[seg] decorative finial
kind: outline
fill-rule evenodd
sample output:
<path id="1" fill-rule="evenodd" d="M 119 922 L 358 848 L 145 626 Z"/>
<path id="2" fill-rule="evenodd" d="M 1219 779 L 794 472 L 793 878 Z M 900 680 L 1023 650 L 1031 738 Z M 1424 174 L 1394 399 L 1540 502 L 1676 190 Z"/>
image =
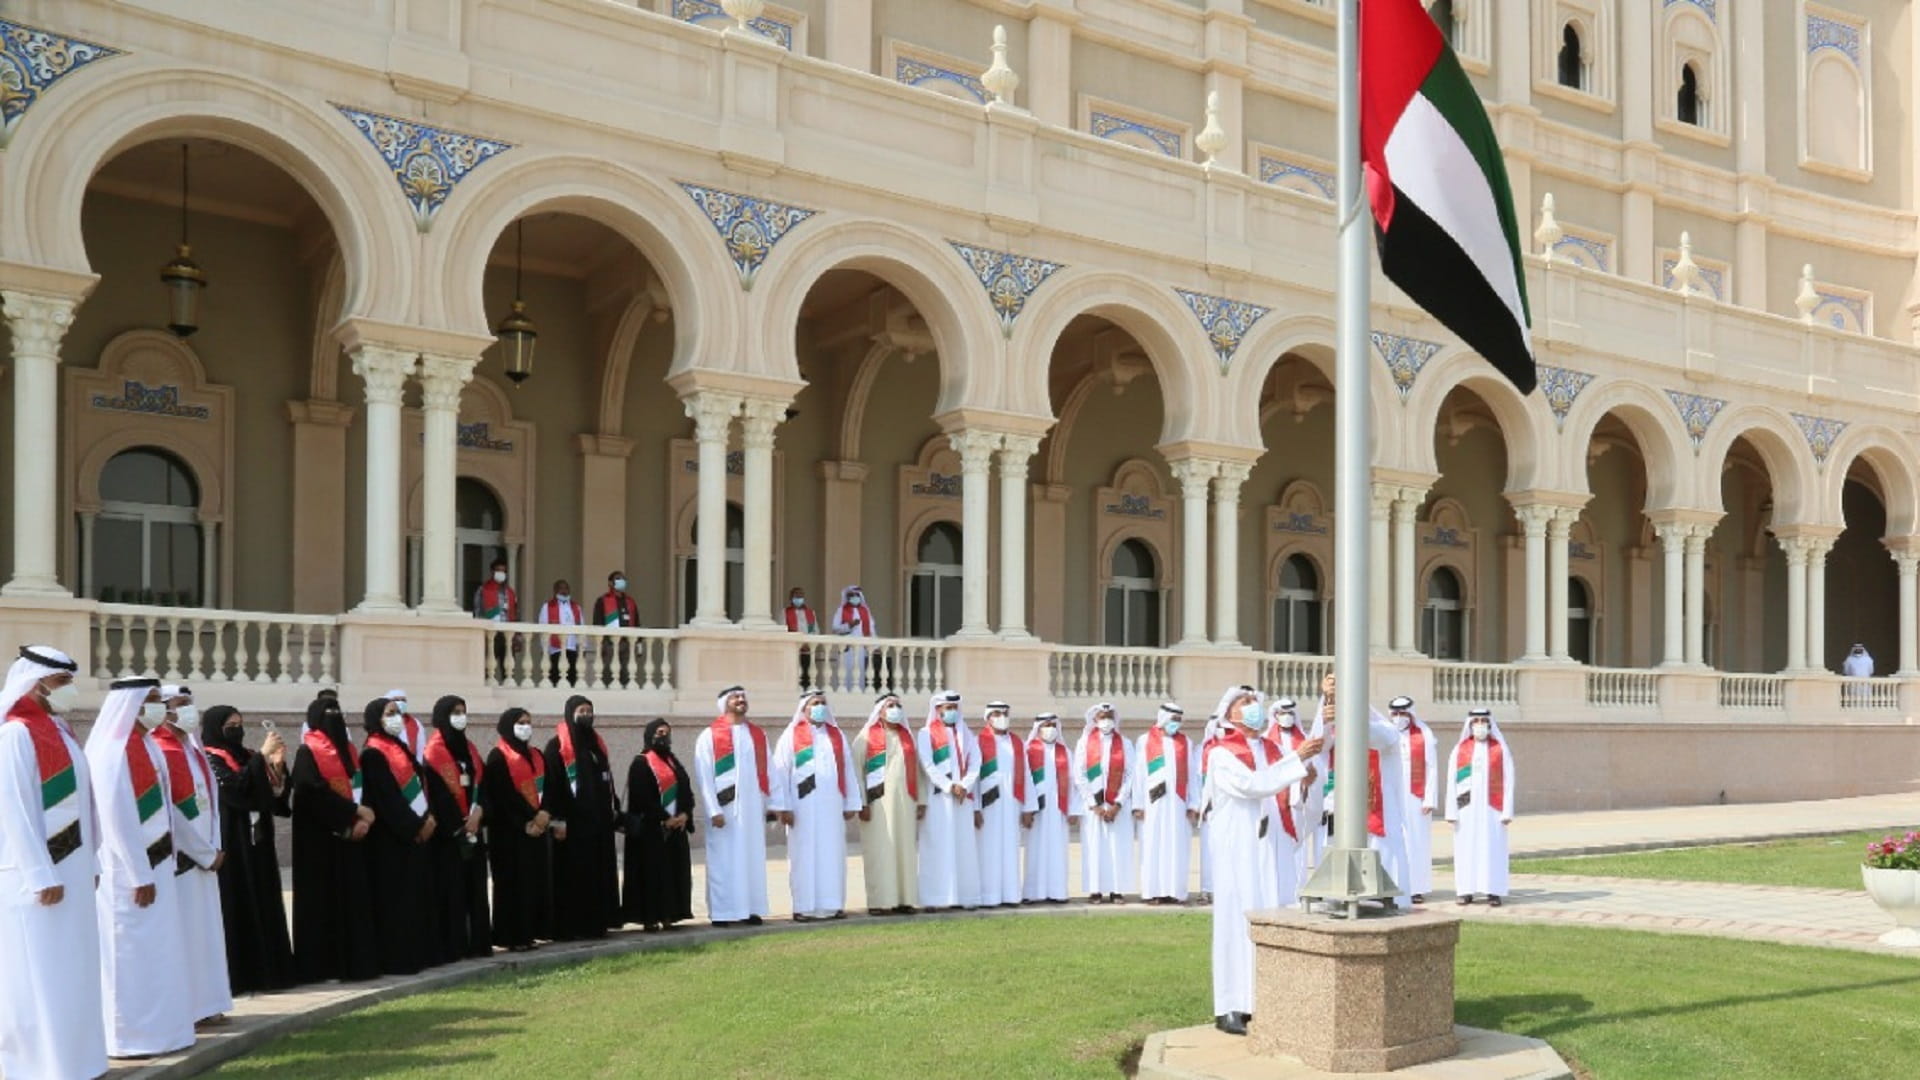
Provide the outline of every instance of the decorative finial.
<path id="1" fill-rule="evenodd" d="M 759 35 L 750 24 L 764 13 L 765 0 L 721 0 L 721 6 L 724 13 L 734 19 L 736 25 L 732 29 L 742 33 Z"/>
<path id="2" fill-rule="evenodd" d="M 1691 295 L 1700 279 L 1699 269 L 1692 257 L 1690 233 L 1683 231 L 1681 235 L 1678 258 L 1672 272 L 1673 288 L 1684 295 Z"/>
<path id="3" fill-rule="evenodd" d="M 1813 313 L 1820 303 L 1820 298 L 1815 288 L 1812 264 L 1805 264 L 1802 269 L 1798 293 L 1795 300 L 1795 305 L 1801 315 L 1802 321 L 1808 325 L 1813 325 Z"/>
<path id="4" fill-rule="evenodd" d="M 1564 232 L 1556 220 L 1554 210 L 1554 195 L 1550 192 L 1543 196 L 1539 225 L 1534 233 L 1534 240 L 1540 245 L 1543 258 L 1551 264 L 1555 245 L 1564 237 Z"/>
<path id="5" fill-rule="evenodd" d="M 994 95 L 995 103 L 1012 106 L 1014 94 L 1020 82 L 1019 78 L 1007 63 L 1007 47 L 1005 27 L 997 24 L 994 28 L 992 49 L 993 57 L 991 65 L 981 78 L 982 85 Z"/>
<path id="6" fill-rule="evenodd" d="M 1195 147 L 1206 155 L 1204 163 L 1209 166 L 1215 165 L 1217 155 L 1225 149 L 1228 143 L 1228 138 L 1220 123 L 1219 112 L 1220 104 L 1218 91 L 1209 91 L 1206 96 L 1205 123 L 1202 130 L 1195 139 Z"/>

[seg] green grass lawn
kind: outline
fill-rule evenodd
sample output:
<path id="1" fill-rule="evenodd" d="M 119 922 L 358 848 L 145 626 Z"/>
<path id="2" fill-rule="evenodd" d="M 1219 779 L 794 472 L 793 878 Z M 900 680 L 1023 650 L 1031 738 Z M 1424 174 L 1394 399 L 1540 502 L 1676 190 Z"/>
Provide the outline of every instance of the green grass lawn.
<path id="1" fill-rule="evenodd" d="M 902 1080 L 1116 1077 L 1148 1033 L 1209 1019 L 1208 917 L 1194 914 L 1005 918 L 836 928 L 604 959 L 533 974 L 503 975 L 446 991 L 376 1006 L 272 1044 L 216 1073 L 227 1080 L 366 1078 L 743 1077 Z M 1599 1080 L 1692 1080 L 1789 1077 L 1878 1080 L 1920 1068 L 1920 963 L 1900 957 L 1623 931 L 1468 923 L 1457 955 L 1459 1021 L 1541 1037 Z"/>
<path id="2" fill-rule="evenodd" d="M 1513 860 L 1514 873 L 1565 874 L 1667 880 L 1853 889 L 1862 890 L 1860 867 L 1867 843 L 1883 838 L 1892 830 L 1764 842 L 1607 855 Z"/>

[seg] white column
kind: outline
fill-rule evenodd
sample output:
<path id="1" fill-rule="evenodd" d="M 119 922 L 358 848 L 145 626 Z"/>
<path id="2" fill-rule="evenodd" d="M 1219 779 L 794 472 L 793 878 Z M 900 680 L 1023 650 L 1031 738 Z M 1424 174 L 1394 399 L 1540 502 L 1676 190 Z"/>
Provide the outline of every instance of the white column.
<path id="1" fill-rule="evenodd" d="M 1546 574 L 1548 655 L 1555 660 L 1566 661 L 1571 659 L 1568 650 L 1568 569 L 1570 528 L 1578 516 L 1578 511 L 1570 508 L 1557 508 L 1547 520 L 1547 559 Z"/>
<path id="2" fill-rule="evenodd" d="M 1183 502 L 1182 523 L 1182 565 L 1180 586 L 1182 599 L 1182 632 L 1179 643 L 1183 645 L 1202 645 L 1206 643 L 1207 583 L 1207 526 L 1206 515 L 1209 484 L 1217 469 L 1217 462 L 1186 457 L 1170 463 L 1170 470 L 1181 486 Z"/>
<path id="3" fill-rule="evenodd" d="M 697 444 L 696 548 L 697 568 L 696 611 L 689 625 L 700 627 L 729 626 L 725 608 L 726 457 L 733 419 L 743 406 L 739 397 L 702 389 L 683 398 L 686 415 L 694 421 Z"/>
<path id="4" fill-rule="evenodd" d="M 1920 553 L 1896 552 L 1894 556 L 1898 568 L 1899 582 L 1899 663 L 1896 675 L 1911 677 L 1920 673 L 1920 648 L 1916 642 L 1916 582 L 1920 577 Z"/>
<path id="5" fill-rule="evenodd" d="M 1040 441 L 1038 435 L 1006 434 L 998 454 L 1000 502 L 1000 636 L 1017 640 L 1031 640 L 1027 625 L 1027 542 L 1028 464 Z"/>
<path id="6" fill-rule="evenodd" d="M 456 615 L 462 610 L 457 593 L 456 568 L 457 542 L 455 533 L 459 406 L 462 389 L 470 381 L 477 358 L 427 354 L 419 361 L 423 408 L 421 597 L 418 609 L 424 613 Z M 529 617 L 523 608 L 521 617 Z"/>
<path id="7" fill-rule="evenodd" d="M 743 626 L 769 630 L 775 626 L 772 615 L 773 453 L 776 426 L 785 418 L 786 401 L 756 398 L 745 401 L 742 414 L 744 523 Z"/>
<path id="8" fill-rule="evenodd" d="M 59 507 L 57 483 L 59 399 L 57 369 L 61 339 L 72 321 L 77 299 L 5 290 L 0 296 L 11 335 L 13 371 L 13 520 L 13 565 L 11 578 L 0 590 L 6 596 L 70 596 L 58 579 L 56 565 Z"/>
<path id="9" fill-rule="evenodd" d="M 353 349 L 353 372 L 364 380 L 366 396 L 365 565 L 365 593 L 357 612 L 397 612 L 406 608 L 400 591 L 401 523 L 401 401 L 406 378 L 415 370 L 414 352 L 372 344 L 360 344 Z"/>
<path id="10" fill-rule="evenodd" d="M 1654 525 L 1663 553 L 1663 628 L 1662 665 L 1679 665 L 1685 663 L 1683 601 L 1685 589 L 1684 548 L 1688 526 L 1675 522 L 1667 522 Z"/>
<path id="11" fill-rule="evenodd" d="M 1825 606 L 1825 561 L 1834 544 L 1834 537 L 1821 537 L 1811 539 L 1807 559 L 1807 583 L 1806 588 L 1807 638 L 1805 646 L 1805 665 L 1808 669 L 1825 670 L 1826 611 Z"/>
<path id="12" fill-rule="evenodd" d="M 93 570 L 94 529 L 97 517 L 96 512 L 84 512 L 79 515 L 79 564 L 78 569 L 79 595 L 83 598 L 94 598 L 95 588 L 95 580 Z"/>
<path id="13" fill-rule="evenodd" d="M 1536 503 L 1515 506 L 1515 513 L 1523 528 L 1525 577 L 1524 596 L 1524 645 L 1521 660 L 1538 661 L 1547 659 L 1545 615 L 1547 603 L 1544 588 L 1546 577 L 1546 530 L 1555 508 Z"/>
<path id="14" fill-rule="evenodd" d="M 1704 599 L 1705 587 L 1704 550 L 1713 526 L 1696 524 L 1688 527 L 1685 543 L 1685 660 L 1689 665 L 1704 666 Z"/>
<path id="15" fill-rule="evenodd" d="M 1791 672 L 1803 669 L 1806 665 L 1807 600 L 1806 583 L 1807 543 L 1802 537 L 1779 537 L 1779 541 L 1787 560 L 1788 615 L 1787 620 L 1788 638 L 1787 653 L 1784 670 Z"/>
<path id="16" fill-rule="evenodd" d="M 1389 513 L 1399 489 L 1375 482 L 1371 490 L 1370 523 L 1370 580 L 1376 583 L 1388 583 L 1392 570 L 1389 539 Z M 1390 589 L 1377 585 L 1369 590 L 1369 638 L 1371 650 L 1377 653 L 1386 652 L 1389 640 L 1389 623 L 1392 600 Z"/>
<path id="17" fill-rule="evenodd" d="M 967 430 L 948 434 L 949 444 L 962 460 L 962 542 L 963 600 L 962 623 L 955 637 L 981 637 L 990 635 L 988 607 L 989 592 L 988 573 L 989 547 L 988 540 L 992 454 L 1001 446 L 1001 433 L 982 430 Z"/>
<path id="18" fill-rule="evenodd" d="M 1238 572 L 1238 505 L 1241 488 L 1250 473 L 1250 465 L 1238 462 L 1220 462 L 1213 484 L 1214 498 L 1214 583 L 1213 640 L 1217 646 L 1239 647 L 1237 601 L 1240 582 Z"/>
<path id="19" fill-rule="evenodd" d="M 1415 615 L 1421 605 L 1415 589 L 1415 562 L 1417 543 L 1415 533 L 1416 515 L 1427 494 L 1423 489 L 1404 487 L 1397 489 L 1391 508 L 1392 532 L 1392 649 L 1403 656 L 1417 654 L 1415 638 Z M 1371 596 L 1385 597 L 1387 588 L 1377 586 L 1370 591 Z"/>
<path id="20" fill-rule="evenodd" d="M 217 542 L 219 529 L 216 521 L 202 520 L 198 522 L 202 547 L 202 585 L 200 603 L 204 608 L 215 608 L 219 605 Z M 89 537 L 82 546 L 91 545 Z"/>

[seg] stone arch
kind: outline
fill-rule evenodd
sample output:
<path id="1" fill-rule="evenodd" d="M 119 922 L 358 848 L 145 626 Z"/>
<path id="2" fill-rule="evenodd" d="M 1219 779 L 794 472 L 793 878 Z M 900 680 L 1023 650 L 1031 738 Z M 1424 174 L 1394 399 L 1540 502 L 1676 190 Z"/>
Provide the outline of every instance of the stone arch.
<path id="1" fill-rule="evenodd" d="M 1774 407 L 1750 404 L 1729 407 L 1712 425 L 1699 451 L 1699 481 L 1694 500 L 1704 508 L 1724 510 L 1719 479 L 1734 440 L 1744 436 L 1759 454 L 1767 470 L 1774 504 L 1773 520 L 1777 525 L 1818 523 L 1823 509 L 1818 503 L 1820 485 L 1803 435 L 1788 416 Z"/>
<path id="2" fill-rule="evenodd" d="M 675 319 L 675 344 L 669 374 L 688 370 L 705 357 L 716 367 L 738 354 L 743 321 L 737 275 L 725 258 L 719 237 L 690 199 L 667 184 L 616 162 L 572 154 L 553 154 L 517 160 L 510 157 L 470 178 L 443 209 L 440 227 L 428 237 L 423 263 L 427 280 L 442 282 L 442 291 L 423 297 L 423 319 L 428 325 L 491 336 L 482 295 L 488 257 L 499 237 L 520 217 L 543 212 L 573 213 L 608 227 L 634 245 L 661 278 Z M 609 353 L 608 365 L 624 368 L 631 356 Z M 625 372 L 606 372 L 606 378 L 624 386 Z"/>
<path id="3" fill-rule="evenodd" d="M 204 138 L 236 145 L 272 163 L 301 185 L 320 207 L 341 250 L 347 276 L 342 309 L 325 317 L 356 313 L 379 321 L 408 322 L 415 300 L 410 251 L 415 230 L 395 181 L 376 153 L 342 116 L 324 114 L 279 90 L 233 73 L 209 69 L 144 65 L 136 58 L 122 58 L 113 64 L 91 65 L 74 74 L 74 91 L 51 95 L 34 111 L 13 140 L 8 155 L 17 170 L 0 189 L 0 259 L 80 273 L 92 273 L 81 229 L 81 206 L 89 177 L 130 146 L 175 136 Z"/>
<path id="4" fill-rule="evenodd" d="M 801 379 L 795 337 L 804 298 L 824 274 L 835 269 L 862 270 L 881 279 L 904 295 L 928 325 L 940 364 L 940 388 L 935 415 L 966 406 L 988 407 L 997 386 L 1004 346 L 984 292 L 951 248 L 896 223 L 872 219 L 843 219 L 803 226 L 777 246 L 755 279 L 757 286 L 746 305 L 761 374 L 797 382 Z"/>
<path id="5" fill-rule="evenodd" d="M 1863 171 L 1870 168 L 1869 95 L 1864 92 L 1862 71 L 1846 53 L 1836 49 L 1818 49 L 1806 58 L 1802 124 L 1803 154 L 1808 158 L 1845 169 Z"/>
<path id="6" fill-rule="evenodd" d="M 642 291 L 631 299 L 615 324 L 602 360 L 601 387 L 597 432 L 603 435 L 619 436 L 623 434 L 627 395 L 627 387 L 634 351 L 647 323 L 672 313 L 672 309 L 662 310 L 647 292 Z"/>
<path id="7" fill-rule="evenodd" d="M 1131 335 L 1147 355 L 1158 380 L 1163 402 L 1163 427 L 1158 442 L 1165 444 L 1190 439 L 1257 447 L 1259 438 L 1230 440 L 1215 406 L 1217 380 L 1203 380 L 1198 371 L 1214 367 L 1213 350 L 1198 322 L 1170 290 L 1124 272 L 1070 268 L 1057 273 L 1035 297 L 1016 324 L 1007 352 L 1008 357 L 1042 358 L 1011 369 L 1003 399 L 1009 411 L 1050 416 L 1049 371 L 1053 349 L 1071 321 L 1082 314 L 1103 317 Z"/>
<path id="8" fill-rule="evenodd" d="M 1912 464 L 1916 459 L 1916 452 L 1908 440 L 1895 431 L 1880 425 L 1854 425 L 1841 435 L 1830 452 L 1825 468 L 1825 481 L 1821 489 L 1821 519 L 1836 523 L 1843 522 L 1842 497 L 1850 467 L 1856 459 L 1864 459 L 1880 482 L 1880 496 L 1886 511 L 1887 536 L 1911 535 L 1920 530 L 1920 484 Z"/>
<path id="9" fill-rule="evenodd" d="M 1477 354 L 1463 348 L 1441 353 L 1423 369 L 1406 404 L 1410 420 L 1405 448 L 1411 471 L 1439 474 L 1435 444 L 1441 405 L 1452 390 L 1463 387 L 1475 393 L 1490 408 L 1500 429 L 1507 457 L 1506 491 L 1522 491 L 1537 488 L 1550 476 L 1552 463 L 1545 455 L 1553 443 L 1549 410 L 1535 406 Z"/>
<path id="10" fill-rule="evenodd" d="M 1592 494 L 1587 473 L 1587 448 L 1599 423 L 1608 413 L 1620 418 L 1638 443 L 1646 470 L 1646 511 L 1684 505 L 1692 498 L 1693 457 L 1690 441 L 1673 405 L 1661 392 L 1640 382 L 1616 380 L 1589 387 L 1575 402 L 1562 425 L 1559 437 L 1561 472 L 1550 486 L 1561 491 Z"/>
<path id="11" fill-rule="evenodd" d="M 1227 429 L 1258 444 L 1261 438 L 1260 395 L 1273 368 L 1289 353 L 1311 362 L 1337 391 L 1336 364 L 1336 324 L 1332 318 L 1315 313 L 1301 313 L 1280 319 L 1271 314 L 1260 322 L 1242 343 L 1236 361 L 1228 374 L 1225 396 Z M 1393 414 L 1389 406 L 1398 402 L 1390 379 L 1383 377 L 1369 355 L 1368 394 L 1372 434 L 1372 466 L 1410 468 L 1404 460 L 1403 425 L 1390 422 Z"/>

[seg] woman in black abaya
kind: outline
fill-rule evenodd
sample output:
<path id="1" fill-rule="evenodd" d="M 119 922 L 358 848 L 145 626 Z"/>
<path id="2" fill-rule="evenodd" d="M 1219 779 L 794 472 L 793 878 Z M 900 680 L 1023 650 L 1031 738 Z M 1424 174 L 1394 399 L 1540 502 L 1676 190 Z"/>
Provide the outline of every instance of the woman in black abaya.
<path id="1" fill-rule="evenodd" d="M 369 921 L 378 946 L 382 973 L 402 975 L 417 973 L 436 960 L 436 913 L 433 906 L 432 859 L 428 845 L 438 827 L 429 807 L 422 767 L 411 755 L 404 740 L 404 718 L 394 700 L 379 697 L 368 703 L 363 714 L 367 738 L 361 759 L 366 802 L 377 816 L 367 840 L 368 872 L 373 895 L 377 899 Z"/>
<path id="2" fill-rule="evenodd" d="M 692 917 L 690 835 L 693 831 L 694 794 L 690 779 L 671 748 L 671 728 L 665 719 L 655 719 L 644 730 L 643 751 L 632 760 L 627 779 L 627 819 L 623 900 L 626 919 L 653 933 Z"/>
<path id="3" fill-rule="evenodd" d="M 465 700 L 451 694 L 436 701 L 423 762 L 431 807 L 438 826 L 428 846 L 433 861 L 434 907 L 440 927 L 434 962 L 450 962 L 470 957 L 485 957 L 492 953 L 484 830 L 486 800 L 483 788 L 484 761 L 467 736 L 468 716 Z"/>
<path id="4" fill-rule="evenodd" d="M 290 815 L 287 750 L 276 733 L 268 732 L 258 753 L 244 746 L 244 720 L 231 706 L 215 705 L 202 714 L 200 733 L 219 792 L 221 846 L 226 856 L 218 872 L 229 978 L 233 993 L 242 994 L 283 988 L 293 984 L 293 960 L 275 841 L 275 818 Z"/>
<path id="5" fill-rule="evenodd" d="M 615 851 L 615 827 L 619 812 L 606 745 L 594 730 L 594 707 L 587 697 L 576 695 L 567 700 L 559 731 L 546 745 L 549 805 L 557 825 L 554 836 L 554 936 L 561 940 L 595 939 L 623 923 Z"/>
<path id="6" fill-rule="evenodd" d="M 319 697 L 307 709 L 307 727 L 290 776 L 293 877 L 293 941 L 295 982 L 306 983 L 335 979 L 354 981 L 377 977 L 381 966 L 376 941 L 366 926 L 367 914 L 374 910 L 368 874 L 366 840 L 375 816 L 362 802 L 359 756 L 335 699 Z"/>
<path id="7" fill-rule="evenodd" d="M 515 951 L 533 949 L 537 938 L 551 938 L 552 871 L 548 827 L 553 817 L 545 805 L 553 787 L 547 774 L 545 754 L 530 745 L 532 734 L 531 715 L 517 706 L 502 713 L 497 725 L 499 739 L 486 759 L 483 798 L 488 809 L 488 851 L 492 877 L 492 944 Z"/>

